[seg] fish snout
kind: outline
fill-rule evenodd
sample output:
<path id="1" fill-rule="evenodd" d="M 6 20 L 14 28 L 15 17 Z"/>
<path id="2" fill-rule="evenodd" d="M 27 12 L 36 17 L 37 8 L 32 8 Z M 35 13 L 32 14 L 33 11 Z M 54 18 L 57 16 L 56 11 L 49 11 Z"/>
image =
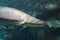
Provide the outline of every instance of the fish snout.
<path id="1" fill-rule="evenodd" d="M 40 20 L 36 21 L 38 20 L 34 21 L 35 24 L 43 24 L 44 21 Z"/>
<path id="2" fill-rule="evenodd" d="M 28 23 L 35 24 L 43 24 L 45 22 L 41 20 L 32 20 Z"/>
<path id="3" fill-rule="evenodd" d="M 40 20 L 35 23 L 37 24 L 43 24 L 45 22 L 41 20 Z"/>

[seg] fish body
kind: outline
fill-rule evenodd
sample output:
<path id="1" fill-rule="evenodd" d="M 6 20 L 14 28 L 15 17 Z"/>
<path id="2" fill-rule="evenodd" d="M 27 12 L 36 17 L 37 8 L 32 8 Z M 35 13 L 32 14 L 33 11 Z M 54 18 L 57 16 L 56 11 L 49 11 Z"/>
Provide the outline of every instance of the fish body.
<path id="1" fill-rule="evenodd" d="M 10 22 L 14 21 L 15 23 L 20 25 L 21 24 L 27 23 L 38 24 L 43 24 L 44 21 L 38 19 L 33 17 L 26 13 L 20 10 L 14 8 L 6 7 L 0 7 L 0 18 L 4 19 L 8 19 L 4 21 L 3 19 L 3 21 L 8 23 L 9 22 Z M 10 21 L 7 21 L 8 20 Z"/>

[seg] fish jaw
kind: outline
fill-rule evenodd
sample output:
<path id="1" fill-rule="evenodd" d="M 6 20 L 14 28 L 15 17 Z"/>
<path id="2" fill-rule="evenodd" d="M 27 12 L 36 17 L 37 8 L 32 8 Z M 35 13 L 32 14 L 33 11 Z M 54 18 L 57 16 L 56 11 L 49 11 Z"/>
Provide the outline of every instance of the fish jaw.
<path id="1" fill-rule="evenodd" d="M 24 23 L 28 23 L 35 24 L 43 24 L 44 21 L 38 19 L 27 14 L 22 18 L 24 19 Z"/>
<path id="2" fill-rule="evenodd" d="M 41 20 L 35 19 L 32 19 L 26 23 L 37 24 L 43 24 L 43 21 Z"/>

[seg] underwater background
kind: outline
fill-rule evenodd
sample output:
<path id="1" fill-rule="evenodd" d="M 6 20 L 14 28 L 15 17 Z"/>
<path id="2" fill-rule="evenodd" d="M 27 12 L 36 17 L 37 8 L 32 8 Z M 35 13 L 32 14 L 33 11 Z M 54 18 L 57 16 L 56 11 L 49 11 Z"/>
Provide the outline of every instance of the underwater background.
<path id="1" fill-rule="evenodd" d="M 0 0 L 0 6 L 5 6 L 5 7 L 12 7 L 12 8 L 15 8 L 23 11 L 34 17 L 36 17 L 36 18 L 46 21 L 47 20 L 48 21 L 48 19 L 53 17 L 54 19 L 58 19 L 59 20 L 60 19 L 60 15 L 59 14 L 55 14 L 58 13 L 59 11 L 57 11 L 57 10 L 60 10 L 60 9 L 57 8 L 60 8 L 60 0 Z M 7 25 L 7 26 L 0 25 L 0 40 L 46 40 L 46 39 L 48 40 L 49 38 L 46 37 L 47 34 L 49 30 L 50 31 L 50 29 L 52 30 L 52 29 L 54 29 L 54 28 L 48 28 L 48 26 L 45 25 L 44 27 L 41 28 L 38 28 L 38 27 L 37 28 L 28 27 L 22 30 L 19 30 L 19 28 L 17 30 L 13 30 L 11 29 L 13 26 L 9 25 L 9 23 L 6 24 L 5 25 Z M 50 25 L 52 24 L 55 25 L 55 23 L 51 21 L 48 22 L 48 24 L 51 23 Z M 15 28 L 20 26 L 14 26 Z M 48 31 L 45 31 L 45 29 L 48 30 Z M 53 40 L 53 38 L 49 40 Z M 50 6 L 47 5 L 51 4 Z M 52 16 L 50 15 L 51 12 Z M 53 6 L 52 4 L 54 4 Z M 57 7 L 55 7 L 57 5 Z M 56 13 L 55 11 L 57 11 Z M 48 12 L 49 14 L 47 14 Z M 54 32 L 52 34 L 56 32 Z M 60 24 L 59 27 L 60 27 Z M 53 8 L 51 9 L 51 8 Z M 55 9 L 56 8 L 56 10 Z M 54 9 L 52 10 L 52 9 Z M 45 34 L 46 33 L 46 35 Z M 55 7 L 55 8 L 54 7 Z M 54 11 L 53 11 L 54 10 Z M 53 13 L 53 14 L 52 13 Z M 48 15 L 48 16 L 47 15 Z M 54 17 L 53 17 L 54 16 Z M 52 23 L 51 23 L 52 22 Z M 58 29 L 57 30 L 58 30 Z M 55 35 L 56 36 L 56 35 Z M 46 37 L 46 38 L 45 37 Z"/>

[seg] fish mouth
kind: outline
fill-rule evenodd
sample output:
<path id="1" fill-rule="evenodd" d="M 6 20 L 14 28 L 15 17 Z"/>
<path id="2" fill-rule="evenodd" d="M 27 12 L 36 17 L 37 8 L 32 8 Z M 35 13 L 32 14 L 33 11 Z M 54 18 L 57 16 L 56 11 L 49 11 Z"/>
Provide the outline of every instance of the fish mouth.
<path id="1" fill-rule="evenodd" d="M 34 25 L 39 24 L 43 24 L 44 21 L 38 19 L 32 18 L 32 19 L 25 21 L 24 22 L 28 24 L 36 24 Z"/>
<path id="2" fill-rule="evenodd" d="M 44 23 L 44 21 L 40 20 L 33 20 L 30 22 L 25 22 L 28 24 L 39 25 L 45 24 Z"/>
<path id="3" fill-rule="evenodd" d="M 34 27 L 43 27 L 45 24 L 45 22 L 41 23 L 27 23 L 27 22 L 23 24 L 23 26 Z"/>

